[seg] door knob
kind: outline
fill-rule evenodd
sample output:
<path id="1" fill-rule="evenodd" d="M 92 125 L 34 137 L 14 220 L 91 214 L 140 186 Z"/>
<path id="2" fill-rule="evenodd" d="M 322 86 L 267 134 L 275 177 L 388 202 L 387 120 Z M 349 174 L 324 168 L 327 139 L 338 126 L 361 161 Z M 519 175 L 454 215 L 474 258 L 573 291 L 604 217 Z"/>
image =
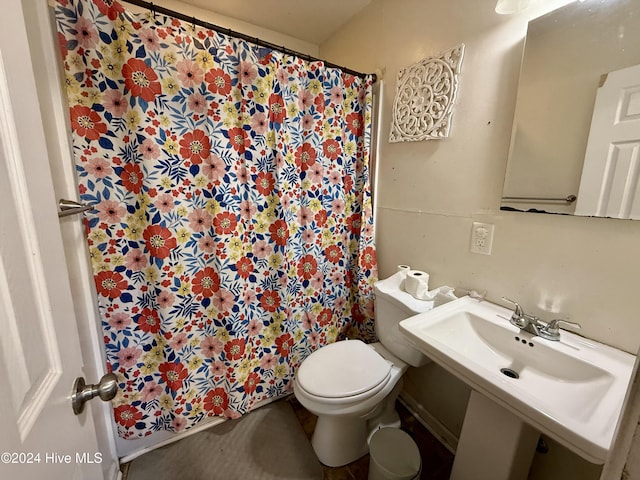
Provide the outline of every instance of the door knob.
<path id="1" fill-rule="evenodd" d="M 58 203 L 59 210 L 58 213 L 58 217 L 62 218 L 70 215 L 77 214 L 84 212 L 90 211 L 95 209 L 95 205 L 89 205 L 73 201 L 72 200 L 60 199 Z"/>
<path id="2" fill-rule="evenodd" d="M 117 392 L 118 388 L 117 376 L 113 373 L 108 373 L 103 376 L 98 384 L 91 384 L 87 385 L 83 377 L 79 377 L 75 379 L 71 400 L 74 414 L 78 415 L 83 412 L 85 402 L 97 396 L 104 401 L 109 401 L 114 398 Z"/>

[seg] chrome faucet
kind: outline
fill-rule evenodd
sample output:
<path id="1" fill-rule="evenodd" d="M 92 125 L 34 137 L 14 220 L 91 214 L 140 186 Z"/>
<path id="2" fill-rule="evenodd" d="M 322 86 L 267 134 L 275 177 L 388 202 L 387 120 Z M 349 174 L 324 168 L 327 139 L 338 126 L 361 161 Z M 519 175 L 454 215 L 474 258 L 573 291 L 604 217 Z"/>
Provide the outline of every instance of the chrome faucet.
<path id="1" fill-rule="evenodd" d="M 537 336 L 540 335 L 541 329 L 545 328 L 546 324 L 540 321 L 538 317 L 526 314 L 518 303 L 503 296 L 502 299 L 514 305 L 515 309 L 510 319 L 510 323 L 520 329 Z"/>
<path id="2" fill-rule="evenodd" d="M 522 330 L 550 341 L 560 341 L 560 324 L 564 324 L 573 328 L 581 328 L 580 324 L 560 319 L 555 319 L 547 323 L 541 321 L 538 317 L 526 314 L 518 303 L 503 296 L 502 299 L 514 305 L 515 309 L 510 319 L 510 323 Z"/>

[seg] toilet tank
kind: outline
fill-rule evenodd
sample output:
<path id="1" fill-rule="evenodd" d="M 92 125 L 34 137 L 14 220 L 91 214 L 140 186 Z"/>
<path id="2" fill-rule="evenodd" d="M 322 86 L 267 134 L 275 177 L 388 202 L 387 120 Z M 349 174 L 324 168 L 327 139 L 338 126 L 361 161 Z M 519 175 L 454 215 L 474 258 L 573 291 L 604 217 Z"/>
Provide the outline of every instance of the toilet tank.
<path id="1" fill-rule="evenodd" d="M 399 272 L 386 279 L 374 283 L 375 299 L 375 327 L 378 338 L 385 348 L 405 362 L 415 367 L 428 363 L 429 359 L 411 345 L 399 330 L 400 321 L 433 308 L 433 301 L 417 300 L 401 288 L 406 273 Z"/>

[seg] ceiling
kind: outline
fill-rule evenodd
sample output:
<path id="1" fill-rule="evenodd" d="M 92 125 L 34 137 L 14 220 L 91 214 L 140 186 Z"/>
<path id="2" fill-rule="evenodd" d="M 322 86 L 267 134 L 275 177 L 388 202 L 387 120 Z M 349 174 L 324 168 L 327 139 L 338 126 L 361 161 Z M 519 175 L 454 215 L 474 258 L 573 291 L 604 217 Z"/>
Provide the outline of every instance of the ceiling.
<path id="1" fill-rule="evenodd" d="M 192 5 L 288 35 L 319 46 L 351 18 L 369 4 L 372 0 L 220 0 L 183 0 L 183 2 Z"/>

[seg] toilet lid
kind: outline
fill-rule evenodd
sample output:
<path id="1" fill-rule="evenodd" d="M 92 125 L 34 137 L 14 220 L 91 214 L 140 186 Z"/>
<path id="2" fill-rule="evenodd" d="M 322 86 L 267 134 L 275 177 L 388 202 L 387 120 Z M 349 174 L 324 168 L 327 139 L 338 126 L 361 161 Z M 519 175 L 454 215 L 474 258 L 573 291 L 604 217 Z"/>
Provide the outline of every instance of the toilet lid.
<path id="1" fill-rule="evenodd" d="M 325 346 L 317 350 L 304 360 L 298 370 L 297 377 L 298 384 L 307 392 L 316 396 L 331 398 L 339 398 L 353 396 L 372 389 L 388 377 L 392 368 L 392 364 L 386 360 L 373 349 L 360 340 L 344 340 Z"/>

